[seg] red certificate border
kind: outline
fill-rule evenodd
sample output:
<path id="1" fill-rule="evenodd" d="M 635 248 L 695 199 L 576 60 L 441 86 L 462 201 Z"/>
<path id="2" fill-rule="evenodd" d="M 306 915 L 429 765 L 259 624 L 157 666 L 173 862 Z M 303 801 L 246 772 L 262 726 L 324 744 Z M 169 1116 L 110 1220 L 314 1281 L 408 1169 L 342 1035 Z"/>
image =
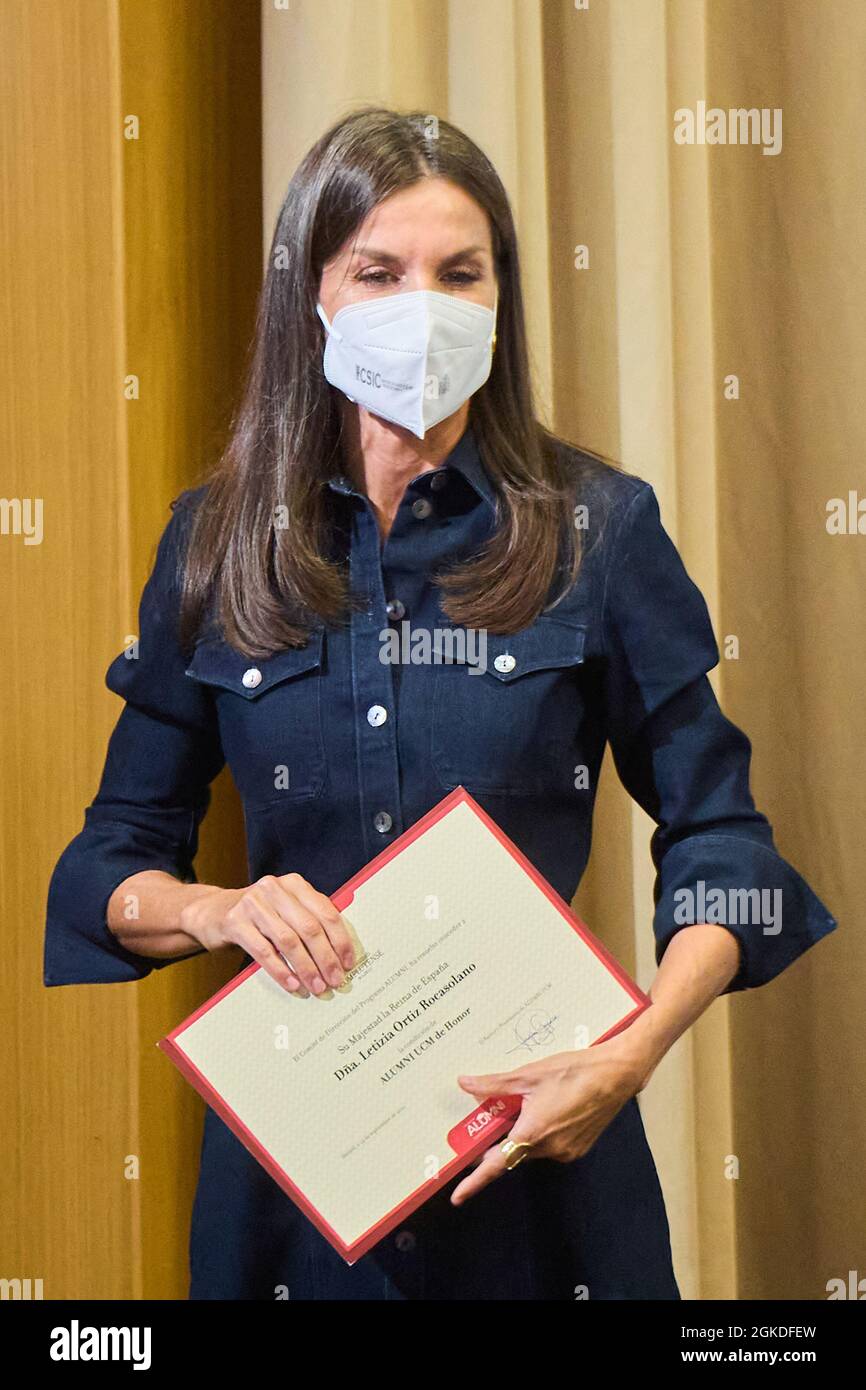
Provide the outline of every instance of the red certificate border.
<path id="1" fill-rule="evenodd" d="M 157 1044 L 215 1112 L 349 1265 L 353 1265 L 405 1219 L 510 1129 L 521 1105 L 518 1097 L 490 1097 L 472 1109 L 448 1134 L 449 1144 L 459 1135 L 468 1146 L 353 1242 L 347 1245 L 184 1052 L 180 1039 L 185 1030 L 262 967 L 255 962 L 232 979 Z M 593 1047 L 623 1030 L 653 1002 L 626 973 L 616 960 L 462 785 L 457 787 L 330 896 L 340 911 L 350 904 L 357 889 L 461 802 L 469 806 L 630 995 L 636 1005 L 620 1021 L 592 1043 Z M 474 1140 L 468 1135 L 468 1125 L 475 1119 L 483 1129 Z"/>

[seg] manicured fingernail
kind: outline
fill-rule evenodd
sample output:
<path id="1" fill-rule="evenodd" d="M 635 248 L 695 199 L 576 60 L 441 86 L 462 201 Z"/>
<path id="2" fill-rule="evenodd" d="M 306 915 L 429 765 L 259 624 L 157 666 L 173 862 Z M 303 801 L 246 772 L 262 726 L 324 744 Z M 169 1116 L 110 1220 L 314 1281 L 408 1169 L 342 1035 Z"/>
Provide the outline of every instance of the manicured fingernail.
<path id="1" fill-rule="evenodd" d="M 286 982 L 286 988 L 291 992 L 295 992 L 298 990 L 300 983 L 295 976 L 290 976 Z"/>
<path id="2" fill-rule="evenodd" d="M 325 991 L 327 987 L 326 983 L 319 976 L 315 976 L 312 982 L 312 988 L 315 993 L 319 994 Z"/>
<path id="3" fill-rule="evenodd" d="M 338 967 L 333 967 L 329 973 L 329 980 L 334 987 L 340 987 L 344 982 L 345 977 L 343 971 Z"/>

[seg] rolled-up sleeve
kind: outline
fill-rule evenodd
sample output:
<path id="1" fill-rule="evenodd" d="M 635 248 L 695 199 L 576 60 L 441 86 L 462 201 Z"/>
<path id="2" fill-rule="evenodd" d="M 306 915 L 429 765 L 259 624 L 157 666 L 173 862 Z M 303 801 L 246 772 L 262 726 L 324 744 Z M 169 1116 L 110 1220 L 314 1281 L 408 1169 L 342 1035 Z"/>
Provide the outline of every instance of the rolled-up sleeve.
<path id="1" fill-rule="evenodd" d="M 776 850 L 770 821 L 756 809 L 750 789 L 751 742 L 721 711 L 706 673 L 718 664 L 719 653 L 705 601 L 662 524 L 654 488 L 645 483 L 630 500 L 614 532 L 606 574 L 603 613 L 605 726 L 618 774 L 629 793 L 657 823 L 650 847 L 656 872 L 653 923 L 658 963 L 675 932 L 695 922 L 718 923 L 734 933 L 740 947 L 740 965 L 725 994 L 768 983 L 838 923 L 801 875 Z"/>
<path id="2" fill-rule="evenodd" d="M 137 648 L 133 643 L 110 664 L 105 684 L 126 702 L 111 736 L 97 797 L 86 810 L 83 828 L 63 852 L 53 872 L 48 893 L 44 953 L 44 982 L 47 986 L 136 980 L 180 958 L 143 957 L 124 948 L 107 925 L 108 902 L 116 887 L 133 873 L 161 869 L 182 881 L 195 882 L 194 864 L 199 826 L 210 802 L 210 783 L 225 762 L 209 693 L 184 674 L 187 665 L 176 636 L 180 564 L 191 513 L 186 493 L 177 502 L 160 541 L 154 568 L 141 597 Z"/>

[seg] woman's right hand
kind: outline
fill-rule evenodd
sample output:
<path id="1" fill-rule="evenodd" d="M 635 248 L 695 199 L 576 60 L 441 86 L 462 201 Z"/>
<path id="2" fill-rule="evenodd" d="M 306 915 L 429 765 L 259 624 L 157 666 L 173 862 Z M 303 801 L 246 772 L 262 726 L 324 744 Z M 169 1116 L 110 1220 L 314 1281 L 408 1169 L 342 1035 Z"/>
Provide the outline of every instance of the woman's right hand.
<path id="1" fill-rule="evenodd" d="M 287 991 L 319 994 L 344 982 L 344 972 L 354 964 L 354 948 L 342 916 L 331 900 L 295 872 L 280 876 L 267 875 L 244 889 L 225 889 L 201 885 L 181 910 L 179 928 L 210 952 L 226 944 L 238 945 Z"/>

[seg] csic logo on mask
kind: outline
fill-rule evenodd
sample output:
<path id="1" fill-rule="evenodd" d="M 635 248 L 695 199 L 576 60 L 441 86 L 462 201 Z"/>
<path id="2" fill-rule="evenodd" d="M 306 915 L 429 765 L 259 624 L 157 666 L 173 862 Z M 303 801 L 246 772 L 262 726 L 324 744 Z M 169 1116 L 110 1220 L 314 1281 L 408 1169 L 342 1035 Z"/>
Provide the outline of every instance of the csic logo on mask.
<path id="1" fill-rule="evenodd" d="M 356 363 L 355 370 L 355 378 L 357 383 L 377 390 L 409 390 L 408 384 L 385 380 L 381 373 Z M 447 375 L 430 374 L 425 380 L 424 387 L 424 398 L 428 400 L 437 400 L 445 396 L 449 389 L 449 379 Z"/>
<path id="2" fill-rule="evenodd" d="M 380 372 L 375 372 L 371 369 L 362 367 L 360 364 L 356 364 L 355 374 L 356 380 L 362 384 L 378 389 L 382 389 L 382 376 Z"/>

